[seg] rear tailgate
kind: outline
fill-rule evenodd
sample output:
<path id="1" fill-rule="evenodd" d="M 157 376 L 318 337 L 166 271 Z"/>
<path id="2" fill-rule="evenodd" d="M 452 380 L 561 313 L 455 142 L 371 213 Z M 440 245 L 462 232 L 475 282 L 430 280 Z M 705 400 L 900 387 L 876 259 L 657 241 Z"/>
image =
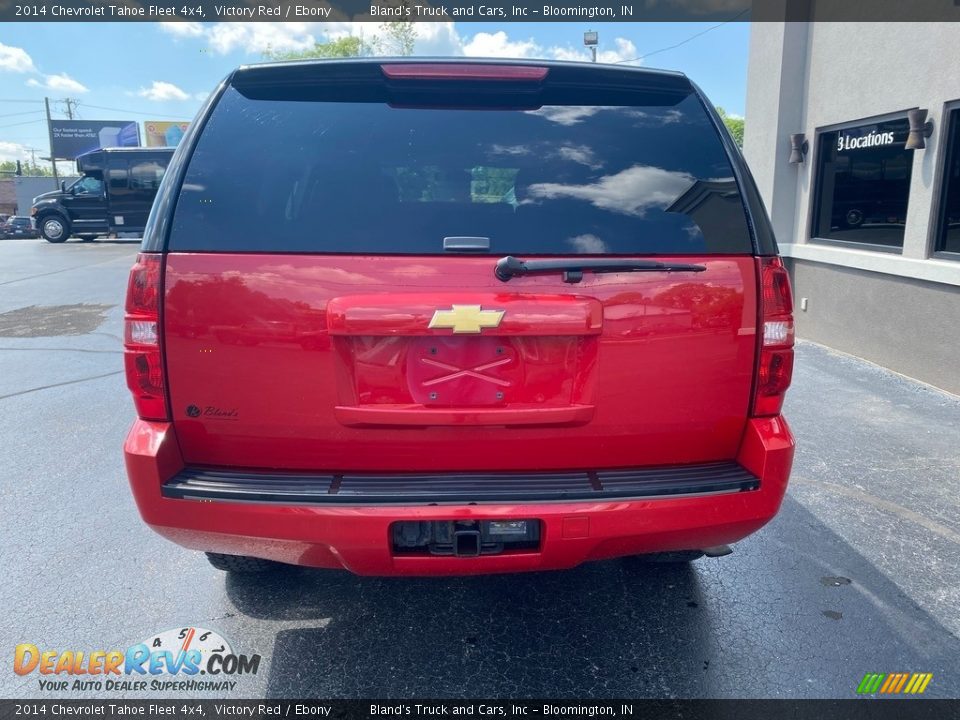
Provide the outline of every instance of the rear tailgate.
<path id="1" fill-rule="evenodd" d="M 349 84 L 304 83 L 301 69 L 278 84 L 262 73 L 234 79 L 209 118 L 186 169 L 166 255 L 163 330 L 172 414 L 184 459 L 192 465 L 337 471 L 445 471 L 603 468 L 705 462 L 735 457 L 748 413 L 756 350 L 757 303 L 755 259 L 737 184 L 716 129 L 685 80 L 616 73 L 551 68 L 548 77 L 457 79 L 401 77 L 365 63 L 349 66 Z M 561 272 L 499 280 L 492 270 L 506 253 L 531 258 L 645 258 L 704 266 L 702 273 L 616 272 L 565 278 Z M 444 250 L 444 240 L 465 237 L 475 254 Z M 266 144 L 252 157 L 235 151 L 251 135 Z"/>
<path id="2" fill-rule="evenodd" d="M 756 303 L 753 259 L 699 257 L 708 269 L 690 281 L 663 275 L 588 276 L 574 294 L 557 277 L 517 278 L 506 290 L 493 276 L 489 258 L 359 258 L 353 257 L 172 254 L 167 259 L 166 348 L 173 414 L 186 461 L 221 466 L 351 470 L 539 469 L 655 465 L 731 458 L 736 454 L 748 408 L 755 350 Z M 467 335 L 428 327 L 435 311 L 468 305 L 504 313 L 498 327 Z M 381 295 L 358 293 L 380 285 L 392 290 Z"/>

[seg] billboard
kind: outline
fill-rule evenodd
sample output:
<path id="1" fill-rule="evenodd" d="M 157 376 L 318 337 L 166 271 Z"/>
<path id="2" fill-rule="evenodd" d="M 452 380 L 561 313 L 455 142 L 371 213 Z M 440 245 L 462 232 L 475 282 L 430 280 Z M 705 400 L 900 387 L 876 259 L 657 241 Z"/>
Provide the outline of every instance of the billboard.
<path id="1" fill-rule="evenodd" d="M 124 120 L 108 121 L 76 120 L 51 120 L 52 154 L 54 158 L 72 160 L 81 154 L 104 147 L 140 147 L 139 124 L 135 121 Z"/>
<path id="2" fill-rule="evenodd" d="M 176 147 L 189 126 L 189 122 L 153 121 L 144 121 L 145 133 L 145 146 L 150 147 Z"/>

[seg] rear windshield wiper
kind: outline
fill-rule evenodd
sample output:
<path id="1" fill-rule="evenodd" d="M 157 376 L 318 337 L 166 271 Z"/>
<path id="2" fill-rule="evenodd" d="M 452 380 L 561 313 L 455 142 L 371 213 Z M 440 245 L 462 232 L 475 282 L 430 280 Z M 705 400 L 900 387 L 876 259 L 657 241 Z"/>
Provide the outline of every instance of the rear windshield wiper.
<path id="1" fill-rule="evenodd" d="M 701 272 L 706 271 L 706 266 L 702 265 L 678 263 L 666 263 L 657 261 L 617 258 L 600 258 L 532 260 L 524 260 L 511 256 L 506 256 L 497 261 L 495 268 L 495 276 L 505 283 L 513 277 L 539 273 L 562 272 L 564 282 L 572 283 L 581 282 L 585 270 L 596 273 L 611 272 Z"/>

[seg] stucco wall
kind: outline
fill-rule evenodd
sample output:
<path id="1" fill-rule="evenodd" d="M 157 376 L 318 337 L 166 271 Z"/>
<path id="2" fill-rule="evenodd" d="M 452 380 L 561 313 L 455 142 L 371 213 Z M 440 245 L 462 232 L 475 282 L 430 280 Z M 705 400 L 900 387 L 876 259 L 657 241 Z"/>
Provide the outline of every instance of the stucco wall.
<path id="1" fill-rule="evenodd" d="M 37 177 L 23 176 L 14 178 L 17 204 L 19 215 L 28 215 L 31 207 L 33 198 L 42 193 L 57 189 L 57 185 L 51 177 Z M 61 180 L 66 181 L 68 185 L 75 180 L 77 176 L 61 176 Z"/>
<path id="2" fill-rule="evenodd" d="M 866 359 L 959 395 L 960 389 L 957 355 L 960 342 L 960 289 L 953 286 L 797 259 L 787 259 L 796 292 L 796 335 Z M 800 309 L 802 298 L 807 298 L 807 311 Z"/>
<path id="3" fill-rule="evenodd" d="M 783 255 L 791 258 L 798 306 L 797 335 L 841 349 L 954 392 L 960 392 L 960 365 L 957 361 L 960 332 L 960 262 L 931 258 L 943 148 L 945 107 L 960 101 L 960 24 L 932 23 L 755 23 L 751 30 L 744 151 L 771 215 Z M 925 149 L 915 152 L 902 255 L 809 243 L 818 130 L 856 121 L 899 115 L 915 107 L 927 108 L 936 128 Z M 789 165 L 789 134 L 803 131 L 811 145 L 805 163 Z M 799 298 L 808 297 L 808 311 L 799 310 Z"/>

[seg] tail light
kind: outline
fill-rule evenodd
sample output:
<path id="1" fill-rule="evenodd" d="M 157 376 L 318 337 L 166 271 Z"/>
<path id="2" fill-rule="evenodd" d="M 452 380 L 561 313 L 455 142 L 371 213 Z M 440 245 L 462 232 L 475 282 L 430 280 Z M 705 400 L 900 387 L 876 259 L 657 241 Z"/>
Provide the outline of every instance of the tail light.
<path id="1" fill-rule="evenodd" d="M 550 70 L 546 67 L 507 65 L 493 65 L 446 63 L 407 63 L 403 64 L 381 64 L 381 70 L 385 77 L 391 80 L 471 80 L 494 81 L 517 81 L 540 82 L 545 78 Z"/>
<path id="2" fill-rule="evenodd" d="M 758 258 L 758 270 L 761 284 L 760 309 L 761 335 L 759 341 L 759 354 L 752 412 L 753 416 L 773 416 L 781 412 L 784 397 L 792 378 L 794 354 L 794 335 L 793 306 L 789 276 L 780 257 Z"/>
<path id="3" fill-rule="evenodd" d="M 124 337 L 124 355 L 127 384 L 132 394 L 138 415 L 144 420 L 169 420 L 166 398 L 162 354 L 159 339 L 159 313 L 160 303 L 162 254 L 140 253 L 130 273 L 127 292 Z"/>

